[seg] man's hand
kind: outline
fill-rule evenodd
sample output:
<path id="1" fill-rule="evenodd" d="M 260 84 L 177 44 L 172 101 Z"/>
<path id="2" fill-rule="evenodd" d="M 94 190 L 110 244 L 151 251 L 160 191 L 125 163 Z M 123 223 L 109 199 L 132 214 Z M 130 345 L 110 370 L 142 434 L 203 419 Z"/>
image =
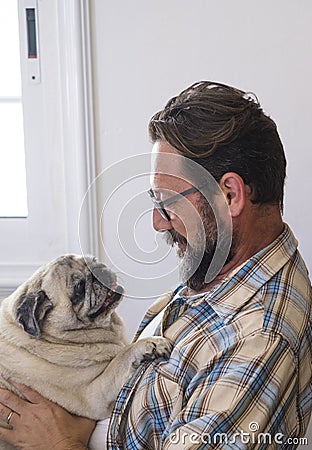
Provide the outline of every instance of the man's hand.
<path id="1" fill-rule="evenodd" d="M 0 428 L 0 439 L 14 445 L 19 449 L 48 450 L 79 450 L 86 449 L 91 434 L 95 426 L 95 422 L 89 419 L 74 416 L 59 406 L 44 398 L 36 392 L 25 386 L 16 383 L 10 382 L 16 389 L 24 395 L 27 400 L 24 400 L 9 391 L 4 389 L 0 389 L 0 420 L 5 423 L 9 421 L 10 429 Z"/>

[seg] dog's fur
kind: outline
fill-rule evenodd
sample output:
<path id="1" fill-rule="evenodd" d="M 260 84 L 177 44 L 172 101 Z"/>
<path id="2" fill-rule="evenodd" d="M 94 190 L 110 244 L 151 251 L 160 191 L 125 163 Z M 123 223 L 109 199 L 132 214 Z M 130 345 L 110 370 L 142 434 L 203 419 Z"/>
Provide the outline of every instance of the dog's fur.
<path id="1" fill-rule="evenodd" d="M 167 340 L 161 337 L 151 337 L 128 345 L 125 335 L 123 322 L 114 310 L 121 300 L 123 291 L 122 287 L 117 285 L 116 276 L 104 265 L 99 263 L 93 258 L 74 255 L 65 255 L 42 267 L 10 296 L 2 302 L 0 310 L 0 387 L 13 388 L 4 379 L 10 379 L 26 385 L 75 414 L 98 420 L 109 417 L 115 399 L 122 386 L 143 360 L 169 356 L 170 346 Z"/>

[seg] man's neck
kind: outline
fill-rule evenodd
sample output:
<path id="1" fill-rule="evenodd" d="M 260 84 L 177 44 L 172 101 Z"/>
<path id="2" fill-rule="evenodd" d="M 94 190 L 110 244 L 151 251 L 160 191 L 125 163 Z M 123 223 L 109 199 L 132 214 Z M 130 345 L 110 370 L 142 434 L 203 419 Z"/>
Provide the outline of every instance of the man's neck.
<path id="1" fill-rule="evenodd" d="M 261 230 L 259 226 L 256 227 L 258 230 L 246 230 L 239 238 L 239 242 L 235 243 L 236 247 L 234 250 L 232 259 L 222 268 L 218 276 L 222 278 L 227 274 L 246 261 L 261 250 L 268 246 L 270 244 L 282 233 L 285 225 L 281 222 L 280 223 L 270 227 L 270 224 L 267 224 L 268 230 Z"/>
<path id="2" fill-rule="evenodd" d="M 233 222 L 233 236 L 231 252 L 231 258 L 223 267 L 214 280 L 204 286 L 201 290 L 196 293 L 192 291 L 193 295 L 199 293 L 208 291 L 228 277 L 234 270 L 244 264 L 250 258 L 273 242 L 284 230 L 284 224 L 282 220 L 281 215 L 277 207 L 273 205 L 263 205 L 257 208 L 257 215 L 253 210 L 253 215 L 245 218 L 238 223 Z"/>

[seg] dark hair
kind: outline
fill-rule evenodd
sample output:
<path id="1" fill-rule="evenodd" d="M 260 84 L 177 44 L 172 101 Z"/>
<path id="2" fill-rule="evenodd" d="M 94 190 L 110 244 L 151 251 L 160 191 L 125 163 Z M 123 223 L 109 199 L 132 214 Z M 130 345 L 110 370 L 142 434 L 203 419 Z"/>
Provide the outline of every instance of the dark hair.
<path id="1" fill-rule="evenodd" d="M 156 113 L 151 119 L 149 125 L 149 132 L 152 142 L 162 140 L 167 142 L 178 150 L 182 155 L 191 159 L 200 164 L 211 173 L 218 182 L 226 172 L 235 172 L 241 176 L 245 184 L 250 186 L 252 190 L 252 202 L 257 203 L 277 203 L 282 209 L 284 183 L 286 172 L 286 161 L 282 143 L 278 134 L 275 122 L 265 114 L 254 95 L 246 93 L 236 88 L 219 83 L 207 81 L 201 81 L 190 86 L 168 102 L 163 110 Z"/>

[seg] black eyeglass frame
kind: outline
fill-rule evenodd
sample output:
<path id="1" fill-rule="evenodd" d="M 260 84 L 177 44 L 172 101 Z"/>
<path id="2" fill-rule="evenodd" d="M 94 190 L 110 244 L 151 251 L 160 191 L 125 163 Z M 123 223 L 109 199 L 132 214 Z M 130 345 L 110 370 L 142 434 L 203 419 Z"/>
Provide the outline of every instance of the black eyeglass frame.
<path id="1" fill-rule="evenodd" d="M 159 213 L 162 217 L 163 218 L 168 221 L 171 221 L 171 219 L 165 208 L 167 206 L 173 203 L 182 197 L 184 197 L 189 194 L 198 191 L 208 183 L 205 183 L 205 184 L 198 187 L 193 187 L 189 188 L 186 190 L 176 194 L 163 201 L 159 200 L 156 199 L 153 189 L 150 189 L 147 191 L 151 198 L 155 207 Z"/>

